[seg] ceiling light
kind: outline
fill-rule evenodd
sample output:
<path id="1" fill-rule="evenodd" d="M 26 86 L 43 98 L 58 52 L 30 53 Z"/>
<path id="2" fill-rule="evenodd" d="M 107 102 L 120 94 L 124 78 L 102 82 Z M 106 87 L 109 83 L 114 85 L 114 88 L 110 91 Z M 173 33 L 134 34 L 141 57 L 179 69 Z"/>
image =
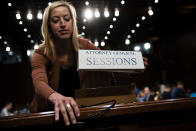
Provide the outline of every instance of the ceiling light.
<path id="1" fill-rule="evenodd" d="M 34 42 L 34 40 L 29 41 L 33 44 Z"/>
<path id="2" fill-rule="evenodd" d="M 142 16 L 142 20 L 145 20 L 146 17 L 144 16 Z"/>
<path id="3" fill-rule="evenodd" d="M 95 41 L 95 46 L 99 46 L 99 45 L 98 41 Z"/>
<path id="4" fill-rule="evenodd" d="M 114 21 L 118 20 L 114 17 L 113 20 Z"/>
<path id="5" fill-rule="evenodd" d="M 110 25 L 111 30 L 113 27 L 113 25 Z"/>
<path id="6" fill-rule="evenodd" d="M 100 17 L 100 13 L 98 9 L 96 7 L 95 12 L 95 17 L 98 18 Z"/>
<path id="7" fill-rule="evenodd" d="M 125 3 L 125 1 L 123 0 L 121 0 L 121 4 L 124 5 Z"/>
<path id="8" fill-rule="evenodd" d="M 30 56 L 31 54 L 30 50 L 27 50 L 27 56 Z"/>
<path id="9" fill-rule="evenodd" d="M 137 22 L 136 27 L 139 27 L 141 25 L 138 23 Z"/>
<path id="10" fill-rule="evenodd" d="M 49 7 L 51 4 L 51 2 L 48 2 Z"/>
<path id="11" fill-rule="evenodd" d="M 87 9 L 86 9 L 84 14 L 85 16 L 85 18 L 90 19 L 93 17 L 93 14 L 91 9 L 89 8 Z"/>
<path id="12" fill-rule="evenodd" d="M 149 6 L 148 9 L 148 14 L 151 16 L 154 14 L 151 6 Z"/>
<path id="13" fill-rule="evenodd" d="M 6 51 L 10 51 L 10 47 L 6 47 Z"/>
<path id="14" fill-rule="evenodd" d="M 89 2 L 87 1 L 86 0 L 85 5 L 89 5 Z"/>
<path id="15" fill-rule="evenodd" d="M 118 18 L 119 14 L 119 11 L 116 7 L 115 12 L 115 16 L 117 16 Z"/>
<path id="16" fill-rule="evenodd" d="M 135 33 L 135 30 L 131 30 L 131 33 Z"/>
<path id="17" fill-rule="evenodd" d="M 160 1 L 158 0 L 153 1 L 156 3 L 157 3 Z"/>
<path id="18" fill-rule="evenodd" d="M 16 19 L 19 19 L 17 20 L 21 19 L 21 14 L 20 16 L 19 10 L 16 14 Z"/>
<path id="19" fill-rule="evenodd" d="M 10 3 L 8 3 L 8 6 L 11 7 L 13 5 Z"/>
<path id="20" fill-rule="evenodd" d="M 80 34 L 84 36 L 86 34 L 83 32 Z"/>
<path id="21" fill-rule="evenodd" d="M 109 11 L 106 9 L 105 8 L 104 15 L 106 18 L 109 17 Z"/>
<path id="22" fill-rule="evenodd" d="M 128 38 L 125 40 L 125 44 L 128 45 L 130 44 L 130 40 Z"/>
<path id="23" fill-rule="evenodd" d="M 105 42 L 102 41 L 101 44 L 101 46 L 105 46 Z"/>
<path id="24" fill-rule="evenodd" d="M 87 21 L 84 17 L 83 22 L 85 23 Z"/>
<path id="25" fill-rule="evenodd" d="M 147 50 L 151 48 L 151 44 L 148 42 L 147 41 L 144 45 L 144 48 Z"/>
<path id="26" fill-rule="evenodd" d="M 41 20 L 43 16 L 41 11 L 38 11 L 37 18 Z"/>
<path id="27" fill-rule="evenodd" d="M 39 47 L 36 43 L 34 46 L 34 49 L 38 49 Z"/>
<path id="28" fill-rule="evenodd" d="M 22 25 L 24 23 L 21 21 L 19 21 L 19 24 Z"/>
<path id="29" fill-rule="evenodd" d="M 26 36 L 29 38 L 31 38 L 31 35 L 29 34 Z"/>
<path id="30" fill-rule="evenodd" d="M 27 28 L 24 28 L 24 32 L 27 32 Z"/>
<path id="31" fill-rule="evenodd" d="M 34 19 L 33 18 L 33 16 L 30 10 L 27 15 L 27 19 L 30 20 Z"/>
<path id="32" fill-rule="evenodd" d="M 135 51 L 139 51 L 140 50 L 140 46 L 135 46 L 134 49 Z"/>

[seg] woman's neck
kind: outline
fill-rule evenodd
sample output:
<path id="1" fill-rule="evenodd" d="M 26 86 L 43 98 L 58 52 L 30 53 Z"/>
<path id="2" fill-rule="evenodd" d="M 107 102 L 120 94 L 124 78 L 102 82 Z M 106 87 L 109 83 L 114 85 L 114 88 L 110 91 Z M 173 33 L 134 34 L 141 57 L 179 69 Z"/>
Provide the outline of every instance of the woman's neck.
<path id="1" fill-rule="evenodd" d="M 72 43 L 72 40 L 70 39 L 66 39 L 68 40 L 55 40 L 54 42 L 56 49 L 57 54 L 58 56 L 62 56 L 66 54 L 72 54 L 74 50 Z"/>

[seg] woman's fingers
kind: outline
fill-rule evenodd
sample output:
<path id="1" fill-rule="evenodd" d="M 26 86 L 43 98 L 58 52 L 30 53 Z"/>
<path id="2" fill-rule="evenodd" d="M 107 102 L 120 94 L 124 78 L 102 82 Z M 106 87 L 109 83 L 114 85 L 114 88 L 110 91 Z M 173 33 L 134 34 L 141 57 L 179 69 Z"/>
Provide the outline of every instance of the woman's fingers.
<path id="1" fill-rule="evenodd" d="M 74 110 L 76 116 L 79 117 L 80 115 L 80 111 L 76 102 L 72 99 L 70 102 Z"/>
<path id="2" fill-rule="evenodd" d="M 75 124 L 76 122 L 75 114 L 74 113 L 72 107 L 69 103 L 66 103 L 65 106 L 71 120 L 72 124 Z"/>
<path id="3" fill-rule="evenodd" d="M 62 115 L 65 123 L 68 127 L 71 124 L 69 123 L 76 124 L 77 118 L 76 120 L 76 116 L 79 117 L 80 115 L 80 111 L 77 104 L 73 98 L 69 97 L 63 97 L 59 96 L 59 98 L 55 100 L 55 101 L 54 105 L 55 104 L 54 108 L 55 112 L 55 120 L 58 121 L 59 119 L 59 113 L 60 111 Z"/>
<path id="4" fill-rule="evenodd" d="M 57 100 L 55 103 L 55 120 L 58 121 L 59 119 L 59 106 Z"/>
<path id="5" fill-rule="evenodd" d="M 70 123 L 66 109 L 64 104 L 61 100 L 60 105 L 60 109 L 64 119 L 65 124 L 68 126 L 70 125 Z"/>

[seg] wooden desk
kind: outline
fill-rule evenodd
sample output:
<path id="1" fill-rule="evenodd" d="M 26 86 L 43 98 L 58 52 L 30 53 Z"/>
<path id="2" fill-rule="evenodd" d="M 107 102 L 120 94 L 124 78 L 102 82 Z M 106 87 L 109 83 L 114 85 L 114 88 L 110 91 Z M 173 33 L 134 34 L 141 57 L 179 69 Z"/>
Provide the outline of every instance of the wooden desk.
<path id="1" fill-rule="evenodd" d="M 101 106 L 85 108 L 81 108 L 81 115 L 76 125 L 67 127 L 64 125 L 63 120 L 56 122 L 54 120 L 54 112 L 48 112 L 34 113 L 30 114 L 11 117 L 0 118 L 0 128 L 27 128 L 36 129 L 43 128 L 58 129 L 65 128 L 69 130 L 91 130 L 108 131 L 112 130 L 117 131 L 131 130 L 138 131 L 148 131 L 146 130 L 155 131 L 163 131 L 167 130 L 176 131 L 185 131 L 183 130 L 191 131 L 195 131 L 196 125 L 196 98 L 186 98 L 184 99 L 175 99 L 156 101 L 140 103 L 119 104 L 115 106 L 115 107 L 96 118 L 88 119 L 89 115 L 102 111 L 107 107 L 105 106 Z"/>

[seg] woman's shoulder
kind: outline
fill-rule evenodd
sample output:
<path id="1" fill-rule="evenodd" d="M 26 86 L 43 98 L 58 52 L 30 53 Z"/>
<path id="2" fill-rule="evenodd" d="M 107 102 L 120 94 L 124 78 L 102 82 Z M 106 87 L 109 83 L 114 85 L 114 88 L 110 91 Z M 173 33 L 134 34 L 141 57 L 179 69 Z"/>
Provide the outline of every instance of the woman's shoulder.
<path id="1" fill-rule="evenodd" d="M 82 49 L 96 50 L 99 50 L 99 48 L 92 43 L 92 42 L 85 38 L 79 38 L 79 48 Z"/>

